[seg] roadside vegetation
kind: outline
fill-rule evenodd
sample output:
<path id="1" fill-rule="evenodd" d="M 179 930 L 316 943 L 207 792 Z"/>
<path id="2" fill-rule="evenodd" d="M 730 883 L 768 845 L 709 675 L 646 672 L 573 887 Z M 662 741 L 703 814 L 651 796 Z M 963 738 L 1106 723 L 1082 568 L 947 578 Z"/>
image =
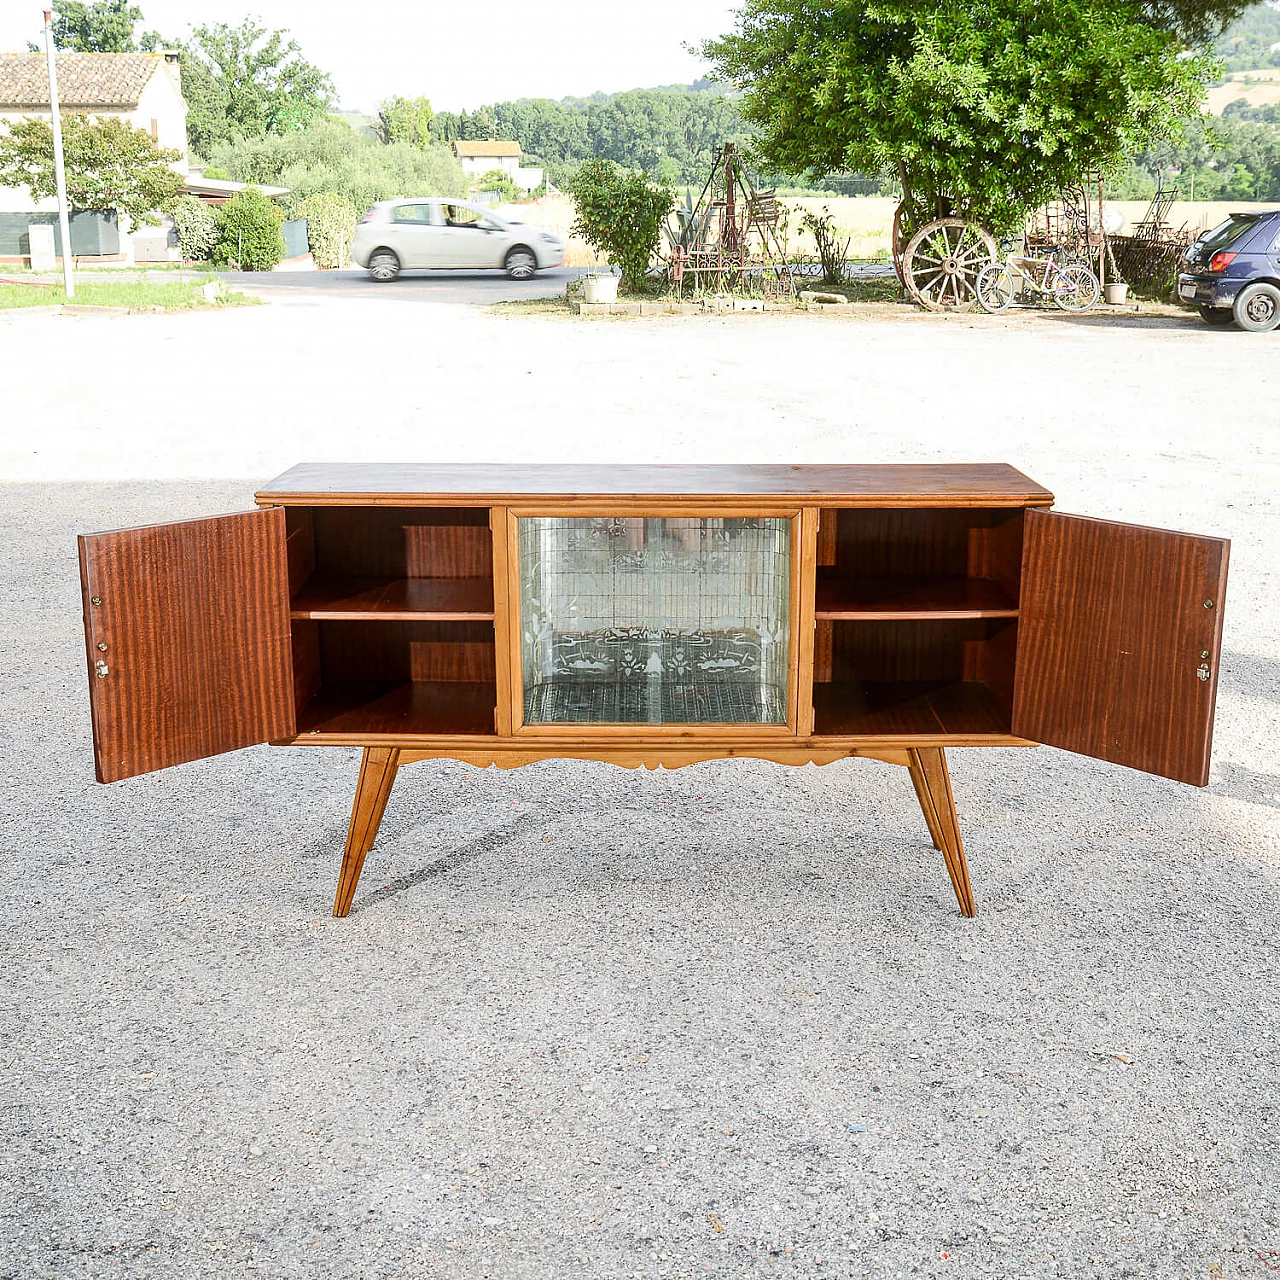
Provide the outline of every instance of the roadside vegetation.
<path id="1" fill-rule="evenodd" d="M 262 300 L 239 292 L 220 290 L 211 298 L 205 295 L 206 285 L 184 282 L 155 282 L 132 280 L 88 280 L 77 274 L 74 298 L 68 299 L 61 284 L 17 283 L 0 283 L 0 310 L 40 307 L 62 304 L 124 308 L 134 312 L 168 312 L 221 309 L 258 304 Z"/>
<path id="2" fill-rule="evenodd" d="M 320 266 L 342 266 L 358 215 L 380 198 L 490 193 L 511 204 L 524 197 L 504 173 L 468 178 L 452 150 L 455 140 L 510 140 L 559 187 L 593 193 L 607 172 L 645 207 L 663 191 L 691 205 L 723 143 L 736 142 L 755 163 L 758 183 L 789 197 L 791 252 L 820 262 L 828 282 L 837 257 L 885 259 L 889 246 L 880 204 L 905 202 L 908 225 L 945 213 L 964 213 L 999 230 L 1016 228 L 1023 213 L 1095 169 L 1105 171 L 1109 198 L 1147 200 L 1160 180 L 1187 200 L 1280 201 L 1280 105 L 1243 97 L 1227 102 L 1219 119 L 1201 115 L 1205 86 L 1231 75 L 1280 73 L 1280 6 L 1236 0 L 1131 0 L 1102 7 L 1085 0 L 1030 7 L 1020 0 L 984 0 L 965 6 L 849 0 L 834 8 L 820 0 L 740 0 L 735 30 L 703 47 L 716 79 L 579 98 L 510 100 L 461 111 L 435 110 L 428 96 L 389 96 L 372 115 L 337 114 L 333 81 L 288 35 L 248 17 L 239 24 L 196 22 L 183 35 L 146 30 L 142 9 L 128 0 L 55 0 L 55 39 L 60 47 L 94 53 L 177 47 L 193 159 L 211 177 L 290 189 L 281 202 L 249 192 L 216 212 L 177 192 L 169 160 L 141 130 L 67 114 L 68 170 L 75 208 L 113 208 L 140 221 L 156 212 L 173 213 L 183 258 L 265 270 L 281 257 L 279 218 L 307 218 L 311 252 Z M 631 293 L 647 287 L 634 263 L 652 227 L 627 228 L 597 200 L 592 210 L 572 209 L 556 232 L 576 231 L 568 249 L 570 266 L 614 261 Z M 0 180 L 43 196 L 53 189 L 49 127 L 37 121 L 0 127 Z M 826 199 L 873 196 L 865 213 L 824 211 Z M 550 219 L 556 206 L 544 203 L 530 221 Z M 107 158 L 127 152 L 131 163 L 112 167 Z"/>

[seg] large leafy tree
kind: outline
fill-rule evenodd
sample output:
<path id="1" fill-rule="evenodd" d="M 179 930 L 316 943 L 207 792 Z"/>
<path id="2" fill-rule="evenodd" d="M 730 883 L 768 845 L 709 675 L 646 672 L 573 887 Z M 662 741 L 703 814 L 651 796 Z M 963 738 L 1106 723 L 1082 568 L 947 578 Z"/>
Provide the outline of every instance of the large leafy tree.
<path id="1" fill-rule="evenodd" d="M 213 145 L 237 136 L 251 138 L 297 130 L 329 110 L 335 89 L 329 76 L 302 57 L 300 47 L 282 30 L 270 31 L 249 17 L 237 26 L 219 23 L 194 27 L 182 51 L 182 90 L 188 104 L 188 135 L 191 148 L 205 156 Z"/>
<path id="2" fill-rule="evenodd" d="M 135 26 L 144 19 L 141 9 L 126 0 L 54 0 L 52 30 L 55 47 L 61 50 L 96 53 L 114 53 L 156 49 L 162 46 L 161 36 L 151 30 L 135 37 Z M 28 49 L 33 52 L 40 51 L 40 45 L 28 41 Z"/>
<path id="3" fill-rule="evenodd" d="M 1061 0 L 1046 5 L 1009 0 L 746 0 L 734 32 L 703 47 L 719 74 L 742 87 L 741 113 L 758 128 L 757 151 L 772 167 L 787 172 L 852 170 L 893 174 L 902 186 L 906 229 L 947 213 L 960 213 L 1002 230 L 1016 225 L 1026 212 L 1092 171 L 1117 166 L 1129 152 L 1178 130 L 1180 118 L 1196 110 L 1212 65 L 1207 55 L 1185 53 L 1184 34 L 1213 19 L 1207 5 Z"/>
<path id="4" fill-rule="evenodd" d="M 397 95 L 383 101 L 379 110 L 378 123 L 375 127 L 380 140 L 386 144 L 403 142 L 423 149 L 430 145 L 434 113 L 428 98 L 421 96 L 410 99 Z"/>
<path id="5" fill-rule="evenodd" d="M 158 148 L 149 134 L 116 117 L 92 118 L 78 113 L 62 116 L 62 127 L 68 202 L 74 210 L 116 211 L 136 224 L 153 221 L 155 213 L 168 211 L 182 186 L 182 178 L 170 165 L 179 158 L 177 151 Z M 52 125 L 44 119 L 30 118 L 11 122 L 0 138 L 0 186 L 26 186 L 36 201 L 56 196 Z"/>
<path id="6" fill-rule="evenodd" d="M 1171 32 L 1190 44 L 1200 44 L 1213 39 L 1231 22 L 1255 4 L 1255 0 L 1147 0 L 1140 6 L 1143 20 L 1160 29 Z"/>

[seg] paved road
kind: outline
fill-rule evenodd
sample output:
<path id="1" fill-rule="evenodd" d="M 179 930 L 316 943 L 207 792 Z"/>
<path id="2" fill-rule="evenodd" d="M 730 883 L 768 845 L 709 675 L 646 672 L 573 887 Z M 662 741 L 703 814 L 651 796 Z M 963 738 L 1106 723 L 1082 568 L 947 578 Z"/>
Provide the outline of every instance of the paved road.
<path id="1" fill-rule="evenodd" d="M 497 271 L 414 271 L 403 273 L 391 284 L 377 284 L 360 267 L 330 271 L 220 272 L 227 284 L 268 295 L 313 295 L 359 297 L 367 296 L 391 300 L 486 305 L 502 301 L 562 295 L 567 282 L 583 274 L 580 268 L 560 268 L 547 270 L 526 281 L 514 281 Z"/>
<path id="2" fill-rule="evenodd" d="M 562 295 L 567 282 L 584 274 L 584 268 L 560 268 L 544 271 L 528 281 L 512 281 L 499 271 L 440 271 L 422 270 L 403 273 L 391 285 L 374 283 L 365 270 L 353 267 L 334 271 L 281 271 L 254 273 L 222 272 L 221 276 L 228 284 L 266 295 L 312 295 L 377 298 L 402 301 L 486 305 L 502 301 Z M 893 276 L 893 267 L 874 263 L 848 263 L 847 270 L 851 277 Z"/>

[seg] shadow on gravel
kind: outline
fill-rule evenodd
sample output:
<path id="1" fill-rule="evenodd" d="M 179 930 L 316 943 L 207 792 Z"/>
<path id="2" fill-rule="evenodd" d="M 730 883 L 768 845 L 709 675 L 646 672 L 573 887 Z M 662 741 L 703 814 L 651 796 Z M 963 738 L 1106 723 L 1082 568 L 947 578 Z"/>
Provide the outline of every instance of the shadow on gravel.
<path id="1" fill-rule="evenodd" d="M 499 827 L 469 844 L 458 847 L 436 859 L 426 866 L 400 877 L 385 884 L 354 904 L 352 913 L 358 913 L 364 909 L 457 868 L 482 855 L 503 847 L 538 824 L 542 819 L 537 812 L 527 814 Z"/>
<path id="2" fill-rule="evenodd" d="M 1280 702 L 1280 660 L 1249 653 L 1223 650 L 1220 657 L 1219 683 L 1221 688 L 1228 688 L 1250 697 L 1260 698 L 1274 702 Z"/>
<path id="3" fill-rule="evenodd" d="M 1226 763 L 1215 770 L 1218 776 L 1210 784 L 1209 789 L 1211 793 L 1273 808 L 1280 809 L 1280 792 L 1276 792 L 1280 784 L 1280 776 L 1249 769 L 1233 763 Z"/>
<path id="4" fill-rule="evenodd" d="M 1212 333 L 1235 332 L 1232 328 L 1215 330 L 1204 322 L 1198 315 L 1166 315 L 1103 311 L 1084 313 L 1071 313 L 1045 309 L 1044 314 L 1046 319 L 1059 323 L 1079 327 L 1138 330 L 1144 329 L 1165 330 L 1185 329 Z"/>

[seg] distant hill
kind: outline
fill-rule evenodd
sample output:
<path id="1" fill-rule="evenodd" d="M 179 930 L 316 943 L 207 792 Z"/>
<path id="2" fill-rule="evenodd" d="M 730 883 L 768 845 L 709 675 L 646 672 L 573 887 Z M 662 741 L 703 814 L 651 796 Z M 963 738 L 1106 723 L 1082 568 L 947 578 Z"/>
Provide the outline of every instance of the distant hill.
<path id="1" fill-rule="evenodd" d="M 1267 68 L 1280 68 L 1280 7 L 1272 3 L 1258 3 L 1249 9 L 1218 38 L 1213 47 L 1214 54 L 1223 59 L 1228 73 Z"/>
<path id="2" fill-rule="evenodd" d="M 557 105 L 576 110 L 580 110 L 588 106 L 605 104 L 614 101 L 627 94 L 644 93 L 680 96 L 704 96 L 730 98 L 738 96 L 738 91 L 731 86 L 704 77 L 687 84 L 672 84 L 606 92 L 600 91 L 586 97 L 565 97 L 554 101 Z M 532 98 L 522 98 L 515 101 L 527 103 L 540 100 Z"/>

